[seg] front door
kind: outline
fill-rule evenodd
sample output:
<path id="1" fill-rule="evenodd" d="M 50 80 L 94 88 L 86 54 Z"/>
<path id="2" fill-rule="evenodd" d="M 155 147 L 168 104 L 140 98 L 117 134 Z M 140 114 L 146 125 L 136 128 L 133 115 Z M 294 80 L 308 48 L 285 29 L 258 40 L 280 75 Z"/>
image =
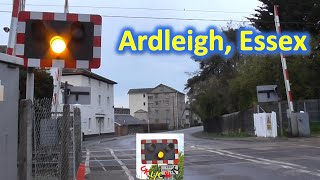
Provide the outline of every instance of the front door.
<path id="1" fill-rule="evenodd" d="M 96 118 L 97 122 L 97 127 L 99 135 L 102 133 L 103 133 L 104 129 L 104 117 L 98 117 Z"/>

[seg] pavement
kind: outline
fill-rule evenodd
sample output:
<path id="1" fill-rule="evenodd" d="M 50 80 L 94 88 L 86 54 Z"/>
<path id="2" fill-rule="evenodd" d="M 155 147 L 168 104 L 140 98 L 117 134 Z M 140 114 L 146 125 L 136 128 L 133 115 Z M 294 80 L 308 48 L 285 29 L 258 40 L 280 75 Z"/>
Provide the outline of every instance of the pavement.
<path id="1" fill-rule="evenodd" d="M 202 131 L 203 127 L 194 127 L 186 129 L 170 132 L 171 133 L 184 133 L 185 141 L 185 180 L 231 180 L 235 179 L 240 180 L 253 180 L 257 179 L 262 180 L 316 180 L 320 179 L 320 137 L 306 138 L 295 138 L 271 140 L 267 141 L 260 138 L 254 138 L 212 139 L 196 137 L 192 134 Z M 86 166 L 86 180 L 103 180 L 108 179 L 127 180 L 131 180 L 135 179 L 135 166 L 136 162 L 135 157 L 136 153 L 135 148 L 135 135 L 127 135 L 129 136 L 116 137 L 86 141 L 83 144 L 83 155 Z"/>

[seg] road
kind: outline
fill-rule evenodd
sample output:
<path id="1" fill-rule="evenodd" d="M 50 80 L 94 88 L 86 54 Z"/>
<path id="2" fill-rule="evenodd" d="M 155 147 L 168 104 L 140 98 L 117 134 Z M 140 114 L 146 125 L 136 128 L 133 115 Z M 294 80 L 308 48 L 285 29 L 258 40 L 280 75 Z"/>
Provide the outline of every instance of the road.
<path id="1" fill-rule="evenodd" d="M 228 140 L 230 139 L 217 140 L 197 138 L 191 135 L 195 132 L 201 131 L 203 127 L 196 127 L 177 131 L 176 132 L 185 134 L 185 180 L 211 180 L 215 179 L 220 180 L 252 180 L 256 179 L 263 180 L 305 180 L 312 180 L 320 179 L 320 138 L 302 138 L 272 141 L 261 140 L 256 138 Z M 135 135 L 103 139 L 97 140 L 85 141 L 83 154 L 85 159 L 86 167 L 86 179 L 91 180 L 103 180 L 108 179 L 127 180 L 135 179 Z"/>

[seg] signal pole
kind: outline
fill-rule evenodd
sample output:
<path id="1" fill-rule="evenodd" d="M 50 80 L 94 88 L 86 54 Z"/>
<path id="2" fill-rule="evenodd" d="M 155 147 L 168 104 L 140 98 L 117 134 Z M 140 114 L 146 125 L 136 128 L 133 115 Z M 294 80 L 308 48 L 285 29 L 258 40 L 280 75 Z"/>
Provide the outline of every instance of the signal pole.
<path id="1" fill-rule="evenodd" d="M 55 78 L 53 83 L 54 83 L 53 101 L 54 105 L 54 116 L 55 120 L 57 118 L 57 114 L 59 103 L 59 99 L 61 84 L 62 68 L 52 68 L 53 71 L 51 72 L 55 71 L 54 75 L 53 73 L 54 78 Z M 68 0 L 65 0 L 64 11 L 64 13 L 69 13 L 69 7 Z"/>
<path id="2" fill-rule="evenodd" d="M 68 0 L 65 0 L 64 13 L 69 13 L 69 9 Z"/>

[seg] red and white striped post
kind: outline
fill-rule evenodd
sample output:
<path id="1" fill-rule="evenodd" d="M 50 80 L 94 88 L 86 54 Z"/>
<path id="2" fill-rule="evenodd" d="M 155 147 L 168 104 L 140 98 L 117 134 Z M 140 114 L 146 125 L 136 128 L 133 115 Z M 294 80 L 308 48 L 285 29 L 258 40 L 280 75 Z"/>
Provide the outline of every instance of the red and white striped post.
<path id="1" fill-rule="evenodd" d="M 57 118 L 57 113 L 59 104 L 59 100 L 61 80 L 62 72 L 62 68 L 52 68 L 52 72 L 54 72 L 54 75 L 53 75 L 55 78 L 53 82 L 54 83 L 54 87 L 53 98 L 52 97 L 53 104 L 55 108 L 55 118 Z M 65 0 L 64 11 L 64 13 L 69 13 L 69 5 L 68 0 Z"/>
<path id="2" fill-rule="evenodd" d="M 16 31 L 18 19 L 18 15 L 20 8 L 23 8 L 20 5 L 20 1 L 22 0 L 13 0 L 12 17 L 11 21 L 9 37 L 7 50 L 7 54 L 12 55 L 14 54 L 14 49 L 16 37 Z"/>
<path id="3" fill-rule="evenodd" d="M 290 112 L 290 113 L 294 111 L 293 106 L 293 100 L 292 93 L 290 87 L 289 77 L 288 70 L 287 66 L 286 59 L 282 52 L 280 52 L 281 59 L 283 72 L 284 79 L 286 91 L 287 97 L 288 105 Z M 274 18 L 276 30 L 279 35 L 281 32 L 280 22 L 279 18 L 278 7 L 280 6 L 276 5 L 274 7 Z"/>

